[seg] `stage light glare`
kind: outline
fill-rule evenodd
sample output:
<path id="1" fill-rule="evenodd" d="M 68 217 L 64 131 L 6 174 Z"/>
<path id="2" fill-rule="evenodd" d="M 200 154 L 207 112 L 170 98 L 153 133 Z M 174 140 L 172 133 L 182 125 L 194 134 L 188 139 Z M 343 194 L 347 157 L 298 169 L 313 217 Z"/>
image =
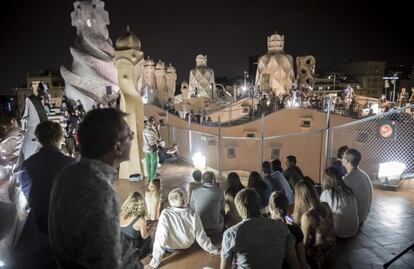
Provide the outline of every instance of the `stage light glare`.
<path id="1" fill-rule="evenodd" d="M 373 104 L 371 107 L 372 111 L 374 114 L 378 114 L 379 112 L 379 104 Z"/>
<path id="2" fill-rule="evenodd" d="M 379 165 L 378 177 L 380 178 L 397 179 L 399 178 L 406 168 L 406 166 L 404 163 L 393 161 L 395 162 L 391 162 L 381 163 Z"/>
<path id="3" fill-rule="evenodd" d="M 199 169 L 205 169 L 206 165 L 206 159 L 204 155 L 199 152 L 198 152 L 193 155 L 192 160 L 194 168 Z"/>

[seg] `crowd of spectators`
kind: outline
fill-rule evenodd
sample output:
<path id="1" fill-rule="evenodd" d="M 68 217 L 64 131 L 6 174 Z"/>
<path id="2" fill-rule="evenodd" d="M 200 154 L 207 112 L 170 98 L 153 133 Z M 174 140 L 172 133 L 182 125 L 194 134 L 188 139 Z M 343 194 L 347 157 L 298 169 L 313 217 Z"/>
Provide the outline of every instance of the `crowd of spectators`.
<path id="1" fill-rule="evenodd" d="M 37 126 L 36 135 L 42 146 L 41 150 L 23 163 L 29 188 L 26 193 L 31 210 L 29 221 L 34 222 L 43 236 L 48 239 L 55 263 L 53 268 L 143 268 L 140 260 L 149 255 L 151 268 L 158 268 L 164 257 L 175 251 L 188 249 L 195 242 L 210 255 L 221 255 L 221 268 L 268 268 L 269 264 L 274 268 L 326 268 L 330 266 L 336 239 L 354 237 L 369 214 L 372 198 L 372 184 L 366 173 L 359 168 L 361 154 L 355 149 L 341 147 L 334 165 L 326 169 L 321 180 L 322 189 L 316 188 L 313 180 L 305 175 L 299 167 L 295 156 L 288 155 L 284 171 L 280 159 L 262 163 L 262 173 L 252 170 L 245 185 L 238 174 L 234 172 L 228 174 L 225 188 L 220 187 L 213 172 L 194 170 L 192 182 L 188 183 L 186 190 L 177 188 L 165 195 L 161 186 L 161 181 L 157 176 L 157 163 L 168 161 L 164 154 L 176 156 L 177 147 L 165 150 L 159 155 L 166 145 L 161 142 L 154 118 L 147 119 L 144 131 L 144 146 L 148 175 L 147 190 L 142 194 L 136 191 L 131 193 L 120 208 L 118 204 L 118 196 L 113 187 L 117 174 L 117 168 L 121 162 L 129 160 L 130 148 L 133 135 L 124 119 L 125 114 L 113 108 L 93 109 L 82 117 L 76 132 L 81 158 L 77 160 L 62 153 L 59 148 L 63 135 L 60 125 L 47 120 Z M 221 251 L 213 242 L 221 239 Z"/>

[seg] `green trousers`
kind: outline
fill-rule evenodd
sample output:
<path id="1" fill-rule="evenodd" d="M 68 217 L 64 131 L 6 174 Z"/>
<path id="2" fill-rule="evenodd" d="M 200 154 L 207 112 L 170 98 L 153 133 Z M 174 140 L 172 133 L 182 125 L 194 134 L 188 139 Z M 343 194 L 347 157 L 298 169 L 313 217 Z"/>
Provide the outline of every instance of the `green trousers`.
<path id="1" fill-rule="evenodd" d="M 148 180 L 150 181 L 156 178 L 157 160 L 157 152 L 153 152 L 151 153 L 145 153 L 145 157 L 146 165 Z"/>

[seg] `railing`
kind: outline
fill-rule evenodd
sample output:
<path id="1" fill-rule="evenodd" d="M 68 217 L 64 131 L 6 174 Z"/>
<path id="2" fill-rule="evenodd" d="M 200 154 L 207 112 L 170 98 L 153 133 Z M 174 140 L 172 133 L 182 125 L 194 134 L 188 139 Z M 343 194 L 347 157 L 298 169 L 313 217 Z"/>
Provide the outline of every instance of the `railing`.
<path id="1" fill-rule="evenodd" d="M 216 133 L 212 133 L 197 131 L 192 129 L 192 123 L 188 122 L 188 128 L 181 128 L 174 126 L 164 126 L 161 130 L 161 134 L 165 139 L 168 144 L 178 144 L 178 153 L 182 158 L 191 162 L 192 156 L 197 153 L 204 155 L 206 159 L 206 165 L 220 172 L 225 171 L 261 171 L 261 165 L 263 161 L 270 161 L 276 159 L 284 160 L 287 156 L 292 154 L 297 156 L 300 166 L 306 175 L 319 182 L 319 179 L 324 157 L 321 145 L 323 140 L 325 129 L 308 132 L 287 133 L 275 136 L 265 136 L 264 114 L 260 119 L 260 127 L 258 131 L 247 131 L 245 136 L 227 136 L 222 134 L 222 129 L 221 125 L 213 129 Z"/>
<path id="2" fill-rule="evenodd" d="M 206 158 L 207 166 L 220 171 L 228 171 L 241 170 L 248 171 L 261 171 L 261 163 L 266 160 L 280 159 L 283 163 L 287 155 L 296 155 L 298 163 L 305 175 L 311 177 L 314 181 L 319 182 L 323 171 L 329 165 L 336 154 L 337 149 L 343 145 L 358 149 L 362 155 L 361 168 L 366 171 L 373 178 L 377 178 L 378 164 L 387 161 L 400 161 L 406 164 L 407 168 L 403 174 L 414 173 L 414 164 L 413 159 L 414 155 L 414 122 L 412 113 L 414 105 L 412 106 L 365 118 L 331 128 L 328 117 L 326 128 L 305 132 L 288 133 L 274 136 L 265 136 L 266 127 L 264 123 L 264 114 L 260 119 L 260 128 L 251 132 L 246 131 L 244 136 L 233 136 L 223 135 L 223 127 L 219 124 L 216 129 L 210 128 L 211 133 L 192 130 L 192 122 L 188 122 L 188 128 L 180 128 L 173 126 L 163 126 L 162 133 L 167 137 L 166 142 L 179 144 L 179 155 L 190 162 L 193 155 L 198 152 L 202 153 Z M 385 121 L 396 122 L 395 136 L 391 139 L 385 139 L 377 136 L 378 128 Z"/>
<path id="3" fill-rule="evenodd" d="M 402 174 L 402 176 L 414 173 L 414 119 L 413 115 L 414 107 L 414 103 L 413 105 L 372 116 L 346 124 L 334 127 L 330 131 L 330 144 L 329 149 L 331 158 L 335 157 L 336 152 L 339 147 L 346 145 L 349 147 L 354 148 L 360 151 L 362 155 L 361 168 L 367 172 L 371 177 L 376 178 L 378 177 L 379 164 L 387 162 L 398 162 L 403 163 L 406 167 Z"/>

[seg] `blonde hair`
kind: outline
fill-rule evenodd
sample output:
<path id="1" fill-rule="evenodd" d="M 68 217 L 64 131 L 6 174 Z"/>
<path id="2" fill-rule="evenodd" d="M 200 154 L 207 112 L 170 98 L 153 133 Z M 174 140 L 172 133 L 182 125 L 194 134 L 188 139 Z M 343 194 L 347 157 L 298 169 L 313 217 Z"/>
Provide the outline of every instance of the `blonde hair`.
<path id="1" fill-rule="evenodd" d="M 169 204 L 173 207 L 180 207 L 184 206 L 186 198 L 186 197 L 183 191 L 179 188 L 175 188 L 169 193 L 168 198 Z"/>
<path id="2" fill-rule="evenodd" d="M 138 192 L 132 192 L 128 197 L 122 205 L 121 209 L 121 213 L 123 216 L 125 220 L 133 216 L 136 218 L 145 217 L 147 214 L 147 210 L 145 202 L 145 200 L 142 194 Z"/>
<path id="3" fill-rule="evenodd" d="M 269 199 L 269 211 L 273 214 L 275 214 L 281 218 L 284 223 L 285 221 L 285 217 L 286 217 L 288 213 L 288 209 L 289 205 L 288 200 L 285 194 L 281 191 L 274 191 L 271 195 Z"/>
<path id="4" fill-rule="evenodd" d="M 308 211 L 313 208 L 318 212 L 322 212 L 322 205 L 316 190 L 312 184 L 312 183 L 306 180 L 300 180 L 295 186 L 295 203 L 293 216 L 295 221 L 299 226 L 301 223 L 301 219 L 303 215 Z"/>
<path id="5" fill-rule="evenodd" d="M 260 200 L 259 196 L 255 190 L 251 188 L 245 188 L 247 189 L 240 190 L 237 194 L 235 198 L 235 203 L 237 211 L 239 214 L 243 219 L 253 217 L 259 217 L 260 215 Z"/>

